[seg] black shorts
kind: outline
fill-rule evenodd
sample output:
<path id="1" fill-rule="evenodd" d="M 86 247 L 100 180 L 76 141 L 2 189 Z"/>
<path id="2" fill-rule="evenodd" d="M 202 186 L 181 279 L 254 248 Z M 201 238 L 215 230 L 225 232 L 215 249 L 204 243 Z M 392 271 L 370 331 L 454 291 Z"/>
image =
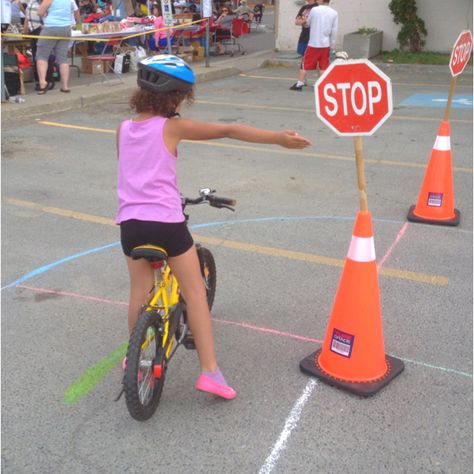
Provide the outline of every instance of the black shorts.
<path id="1" fill-rule="evenodd" d="M 181 255 L 191 248 L 194 243 L 191 235 L 185 222 L 177 223 L 167 223 L 151 221 L 143 221 L 133 219 L 124 221 L 120 225 L 122 250 L 126 256 L 130 256 L 133 248 L 137 246 L 149 244 L 158 246 L 166 250 L 169 256 L 173 257 Z"/>

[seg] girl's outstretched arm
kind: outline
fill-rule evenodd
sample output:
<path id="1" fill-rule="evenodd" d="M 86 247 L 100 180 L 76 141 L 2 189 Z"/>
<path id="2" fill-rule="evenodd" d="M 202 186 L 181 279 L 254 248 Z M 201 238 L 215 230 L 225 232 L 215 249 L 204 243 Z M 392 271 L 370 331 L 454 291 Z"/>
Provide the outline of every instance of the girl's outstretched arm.
<path id="1" fill-rule="evenodd" d="M 311 142 L 294 131 L 289 130 L 277 131 L 271 131 L 240 124 L 219 124 L 199 122 L 192 120 L 179 118 L 168 120 L 165 126 L 165 141 L 170 150 L 175 148 L 179 141 L 184 140 L 207 140 L 223 138 L 229 138 L 254 143 L 275 144 L 287 148 L 305 148 L 311 145 Z"/>

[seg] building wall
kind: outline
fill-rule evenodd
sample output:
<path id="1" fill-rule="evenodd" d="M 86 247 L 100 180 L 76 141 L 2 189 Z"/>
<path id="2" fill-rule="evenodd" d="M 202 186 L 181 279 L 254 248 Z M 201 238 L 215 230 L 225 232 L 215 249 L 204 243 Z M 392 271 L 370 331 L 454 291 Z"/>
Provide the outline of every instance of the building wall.
<path id="1" fill-rule="evenodd" d="M 464 29 L 472 30 L 473 8 L 473 0 L 417 0 L 418 14 L 424 21 L 428 31 L 425 51 L 450 52 L 459 33 Z M 390 0 L 332 0 L 329 5 L 339 12 L 339 28 L 336 49 L 341 49 L 343 35 L 357 30 L 362 27 L 375 27 L 383 32 L 384 36 L 383 45 L 383 50 L 391 50 L 398 47 L 397 36 L 400 26 L 394 24 L 392 15 L 388 7 Z M 303 0 L 276 0 L 276 47 L 282 51 L 295 51 L 300 29 L 301 28 L 294 25 L 294 19 L 300 7 L 304 4 Z"/>

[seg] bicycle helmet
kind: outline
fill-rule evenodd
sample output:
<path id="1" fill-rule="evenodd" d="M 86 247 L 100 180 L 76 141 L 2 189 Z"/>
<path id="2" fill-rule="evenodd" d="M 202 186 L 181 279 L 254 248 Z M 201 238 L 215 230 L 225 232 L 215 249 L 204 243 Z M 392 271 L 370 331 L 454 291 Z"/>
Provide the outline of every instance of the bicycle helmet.
<path id="1" fill-rule="evenodd" d="M 185 91 L 192 89 L 195 82 L 194 73 L 187 63 L 180 58 L 173 55 L 164 54 L 154 56 L 141 60 L 138 64 L 138 73 L 137 82 L 139 86 L 152 92 L 168 92 L 176 90 Z"/>

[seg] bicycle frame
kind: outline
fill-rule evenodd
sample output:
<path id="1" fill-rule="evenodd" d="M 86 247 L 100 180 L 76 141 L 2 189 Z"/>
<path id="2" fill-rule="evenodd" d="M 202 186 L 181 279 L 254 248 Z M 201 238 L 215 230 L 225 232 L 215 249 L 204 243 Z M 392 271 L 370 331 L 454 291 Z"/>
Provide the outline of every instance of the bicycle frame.
<path id="1" fill-rule="evenodd" d="M 166 250 L 154 244 L 143 244 L 132 249 L 131 257 L 135 259 L 146 259 L 153 268 L 153 286 L 148 295 L 148 302 L 142 306 L 134 329 L 131 334 L 124 367 L 123 388 L 116 400 L 125 392 L 127 407 L 132 417 L 140 421 L 148 420 L 157 408 L 165 381 L 165 376 L 169 362 L 181 344 L 188 349 L 196 349 L 195 341 L 187 323 L 186 303 L 181 295 L 178 282 L 168 263 Z M 214 299 L 216 284 L 216 271 L 214 258 L 209 250 L 195 243 L 206 290 L 207 301 L 210 309 Z M 204 188 L 199 191 L 199 196 L 193 199 L 182 197 L 182 207 L 186 222 L 189 216 L 184 212 L 188 204 L 194 205 L 206 203 L 212 207 L 233 209 L 236 200 L 215 196 L 215 190 Z"/>
<path id="2" fill-rule="evenodd" d="M 152 265 L 154 269 L 154 294 L 146 307 L 146 311 L 150 310 L 155 311 L 160 315 L 163 323 L 163 329 L 162 346 L 165 351 L 166 358 L 169 357 L 173 344 L 173 337 L 169 342 L 169 332 L 171 311 L 178 305 L 180 298 L 179 287 L 176 277 L 171 273 L 171 269 L 167 262 L 159 262 Z M 145 340 L 142 346 L 143 351 L 148 344 L 148 340 Z M 168 343 L 168 347 L 164 346 Z"/>

